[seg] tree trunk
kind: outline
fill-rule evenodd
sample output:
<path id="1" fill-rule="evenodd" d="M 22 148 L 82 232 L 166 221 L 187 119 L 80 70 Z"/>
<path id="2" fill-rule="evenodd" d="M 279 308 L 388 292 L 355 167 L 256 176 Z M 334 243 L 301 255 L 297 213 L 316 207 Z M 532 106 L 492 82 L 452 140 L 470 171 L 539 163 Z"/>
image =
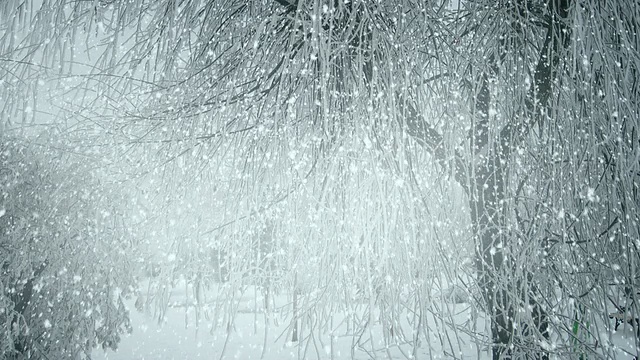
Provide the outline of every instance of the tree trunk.
<path id="1" fill-rule="evenodd" d="M 38 268 L 24 285 L 19 292 L 12 296 L 14 314 L 11 321 L 11 329 L 18 325 L 20 321 L 19 317 L 25 318 L 26 312 L 28 307 L 31 303 L 33 292 L 34 283 L 40 276 L 48 264 L 45 262 Z M 14 348 L 18 355 L 27 353 L 29 349 L 28 340 L 23 334 L 19 334 L 19 336 L 14 339 Z M 18 282 L 16 279 L 14 287 L 18 288 Z"/>
<path id="2" fill-rule="evenodd" d="M 494 147 L 488 149 L 488 111 L 491 101 L 488 89 L 486 73 L 481 78 L 481 88 L 474 101 L 476 105 L 476 118 L 471 136 L 473 149 L 476 154 L 483 153 L 487 154 L 475 168 L 475 177 L 469 190 L 469 203 L 473 228 L 476 241 L 476 264 L 478 275 L 478 283 L 491 323 L 493 359 L 511 359 L 515 354 L 516 349 L 513 336 L 517 336 L 514 327 L 515 309 L 524 305 L 526 295 L 521 287 L 523 279 L 517 279 L 510 281 L 504 257 L 504 250 L 507 246 L 508 232 L 508 215 L 503 207 L 511 154 L 523 144 L 529 132 L 537 122 L 541 121 L 540 109 L 546 108 L 552 93 L 552 85 L 557 74 L 562 52 L 569 45 L 570 29 L 566 23 L 571 0 L 550 0 L 548 4 L 551 15 L 548 20 L 545 41 L 541 49 L 535 71 L 534 85 L 530 90 L 521 109 L 515 113 L 521 114 L 508 123 L 501 131 Z M 548 317 L 532 295 L 527 304 L 532 307 L 533 327 L 548 342 Z M 536 344 L 527 344 L 538 351 L 539 358 L 548 360 L 548 354 Z M 518 324 L 518 334 L 524 335 L 526 324 Z M 529 280 L 533 280 L 533 274 L 528 274 Z M 527 339 L 517 339 L 519 343 Z"/>
<path id="3" fill-rule="evenodd" d="M 497 156 L 493 156 L 482 166 L 476 174 L 475 182 L 469 199 L 473 228 L 476 239 L 476 266 L 478 274 L 478 283 L 486 307 L 485 311 L 490 317 L 493 348 L 493 359 L 500 359 L 510 354 L 509 347 L 513 330 L 513 315 L 509 300 L 509 293 L 511 289 L 505 288 L 506 284 L 497 278 L 501 272 L 504 260 L 502 250 L 504 246 L 504 235 L 501 231 L 504 224 L 504 218 L 500 203 L 504 196 L 505 175 L 499 160 Z"/>

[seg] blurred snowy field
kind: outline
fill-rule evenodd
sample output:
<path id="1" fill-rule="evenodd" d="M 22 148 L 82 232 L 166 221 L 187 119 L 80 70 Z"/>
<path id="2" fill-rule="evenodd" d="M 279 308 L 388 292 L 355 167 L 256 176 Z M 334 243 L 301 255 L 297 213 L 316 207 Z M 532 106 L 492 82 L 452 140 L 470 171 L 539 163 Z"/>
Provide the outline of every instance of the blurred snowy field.
<path id="1" fill-rule="evenodd" d="M 266 360 L 307 359 L 412 359 L 490 359 L 486 347 L 477 346 L 466 329 L 471 331 L 475 320 L 475 331 L 488 333 L 488 323 L 466 303 L 455 304 L 445 301 L 431 304 L 431 311 L 426 317 L 429 329 L 436 330 L 429 334 L 421 334 L 420 346 L 415 351 L 410 343 L 399 339 L 412 337 L 408 313 L 402 315 L 405 320 L 399 327 L 404 336 L 395 336 L 393 341 L 385 345 L 382 326 L 379 321 L 379 310 L 374 316 L 374 325 L 365 327 L 364 332 L 355 332 L 345 322 L 345 315 L 337 313 L 332 316 L 333 329 L 318 329 L 317 321 L 312 336 L 307 329 L 314 320 L 314 316 L 301 316 L 307 320 L 298 327 L 301 341 L 291 342 L 292 330 L 289 316 L 282 310 L 291 308 L 291 296 L 280 294 L 272 299 L 273 310 L 266 316 L 263 300 L 253 287 L 248 287 L 231 306 L 236 309 L 235 323 L 230 332 L 219 321 L 218 326 L 213 327 L 216 310 L 212 300 L 202 307 L 197 327 L 195 309 L 188 299 L 184 284 L 179 284 L 172 289 L 164 319 L 160 324 L 152 306 L 142 311 L 136 310 L 135 297 L 126 301 L 131 317 L 132 333 L 123 336 L 117 351 L 95 349 L 92 360 L 131 360 L 234 359 L 262 359 Z M 636 341 L 634 328 L 627 324 L 613 332 L 613 319 L 610 324 L 599 324 L 591 329 L 607 331 L 617 359 L 634 359 L 630 354 Z M 438 313 L 454 314 L 448 318 L 433 317 Z M 363 321 L 367 321 L 364 311 L 360 311 Z M 441 306 L 446 306 L 448 311 L 442 311 Z M 364 309 L 365 304 L 360 304 L 359 309 Z M 186 312 L 185 304 L 191 304 Z"/>
<path id="2" fill-rule="evenodd" d="M 185 311 L 186 298 L 183 284 L 173 288 L 164 320 L 161 324 L 152 307 L 142 312 L 136 310 L 134 298 L 126 301 L 131 317 L 132 333 L 123 337 L 117 351 L 96 349 L 93 354 L 93 360 L 212 359 L 264 359 L 268 360 L 291 359 L 403 359 L 412 358 L 413 346 L 400 338 L 413 337 L 408 321 L 411 314 L 404 314 L 407 321 L 399 325 L 404 336 L 394 336 L 395 341 L 385 345 L 382 326 L 379 321 L 379 310 L 374 316 L 374 325 L 365 327 L 364 332 L 355 331 L 345 323 L 345 314 L 333 314 L 333 328 L 316 329 L 311 336 L 307 328 L 314 320 L 314 316 L 300 315 L 307 320 L 299 324 L 300 342 L 291 342 L 292 331 L 290 319 L 281 309 L 291 309 L 291 296 L 280 294 L 273 299 L 273 309 L 267 321 L 262 300 L 252 287 L 247 289 L 234 304 L 237 311 L 234 325 L 229 333 L 223 325 L 213 328 L 215 308 L 211 303 L 203 308 L 199 326 L 196 328 L 195 311 L 192 305 Z M 418 358 L 431 359 L 457 358 L 462 359 L 478 359 L 479 349 L 468 337 L 446 325 L 452 320 L 464 327 L 469 325 L 470 309 L 468 304 L 445 304 L 455 308 L 455 319 L 437 319 L 431 314 L 425 317 L 435 324 L 430 328 L 447 327 L 451 333 L 430 334 L 431 346 L 420 346 L 415 354 Z M 458 355 L 443 355 L 442 346 L 446 349 L 456 348 Z M 360 304 L 359 311 L 363 322 L 367 321 L 364 311 L 365 304 Z M 489 358 L 485 351 L 480 353 L 480 358 Z"/>

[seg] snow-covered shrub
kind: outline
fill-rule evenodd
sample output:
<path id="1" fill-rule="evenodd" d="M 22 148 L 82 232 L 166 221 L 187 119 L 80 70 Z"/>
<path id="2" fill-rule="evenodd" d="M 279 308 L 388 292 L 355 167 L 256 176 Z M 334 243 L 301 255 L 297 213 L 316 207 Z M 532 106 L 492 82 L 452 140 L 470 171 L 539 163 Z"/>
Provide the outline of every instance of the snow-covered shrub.
<path id="1" fill-rule="evenodd" d="M 105 187 L 100 185 L 87 169 L 88 163 L 75 162 L 70 156 L 40 149 L 0 135 L 0 310 L 0 352 L 12 359 L 47 359 L 82 358 L 98 345 L 115 349 L 120 339 L 119 334 L 129 329 L 128 313 L 122 302 L 123 289 L 128 291 L 132 283 L 130 267 L 124 255 L 129 249 L 121 219 Z"/>

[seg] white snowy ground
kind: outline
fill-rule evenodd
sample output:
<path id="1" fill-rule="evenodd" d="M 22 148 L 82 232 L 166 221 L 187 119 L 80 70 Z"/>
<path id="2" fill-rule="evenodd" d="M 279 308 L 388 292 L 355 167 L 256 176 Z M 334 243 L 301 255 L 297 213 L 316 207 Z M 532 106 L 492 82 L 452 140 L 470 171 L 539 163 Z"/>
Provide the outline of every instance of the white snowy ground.
<path id="1" fill-rule="evenodd" d="M 92 360 L 116 360 L 247 359 L 281 360 L 290 359 L 371 359 L 374 352 L 376 358 L 389 359 L 406 359 L 411 356 L 411 347 L 407 345 L 385 347 L 380 324 L 375 325 L 361 337 L 367 340 L 372 333 L 376 343 L 373 347 L 370 341 L 364 340 L 361 347 L 354 347 L 355 337 L 343 326 L 337 325 L 333 342 L 327 334 L 319 338 L 316 333 L 314 341 L 306 342 L 301 346 L 297 343 L 287 342 L 292 337 L 287 323 L 281 320 L 276 324 L 272 319 L 269 324 L 265 343 L 265 320 L 262 308 L 256 312 L 256 300 L 253 292 L 249 291 L 241 297 L 234 329 L 229 335 L 228 341 L 226 328 L 222 326 L 210 332 L 212 320 L 202 319 L 199 330 L 195 329 L 195 315 L 193 311 L 189 311 L 186 322 L 184 305 L 184 291 L 177 290 L 183 287 L 179 286 L 172 291 L 170 303 L 175 305 L 168 308 L 164 323 L 160 325 L 152 312 L 141 313 L 134 308 L 135 299 L 128 300 L 126 304 L 129 308 L 133 332 L 129 335 L 123 335 L 117 351 L 95 349 L 92 355 Z M 445 359 L 441 350 L 431 355 L 427 349 L 418 349 L 418 358 Z M 468 354 L 462 357 L 466 359 L 478 359 L 477 347 L 467 344 L 460 344 Z M 291 300 L 284 296 L 278 296 L 275 300 L 276 305 L 281 306 Z M 300 331 L 301 336 L 309 336 L 303 325 Z M 341 320 L 336 316 L 333 324 L 339 324 Z M 434 340 L 437 348 L 442 339 Z"/>
<path id="2" fill-rule="evenodd" d="M 127 360 L 246 359 L 280 360 L 293 359 L 329 359 L 333 360 L 348 359 L 369 359 L 373 357 L 392 360 L 410 358 L 412 349 L 408 345 L 385 348 L 382 336 L 382 331 L 379 325 L 374 326 L 362 337 L 368 337 L 371 333 L 378 344 L 372 347 L 370 342 L 365 342 L 362 347 L 354 347 L 354 335 L 349 335 L 345 327 L 338 327 L 332 345 L 329 336 L 321 337 L 307 343 L 307 347 L 286 341 L 291 335 L 286 323 L 270 321 L 265 342 L 265 323 L 264 314 L 260 308 L 256 313 L 256 300 L 253 292 L 248 292 L 241 298 L 234 328 L 227 338 L 227 330 L 223 327 L 210 331 L 212 321 L 202 318 L 198 332 L 195 327 L 195 315 L 192 310 L 185 315 L 184 302 L 184 292 L 173 289 L 170 302 L 174 305 L 168 308 L 164 322 L 161 326 L 151 312 L 141 313 L 134 308 L 134 299 L 128 301 L 133 331 L 131 335 L 124 335 L 116 352 L 97 349 L 92 354 L 92 360 Z M 457 333 L 462 342 L 458 344 L 447 344 L 449 337 L 445 334 L 434 334 L 430 334 L 431 352 L 424 346 L 417 353 L 419 359 L 489 359 L 487 351 L 481 351 L 463 334 Z M 634 330 L 628 325 L 611 335 L 611 339 L 617 350 L 616 359 L 632 359 L 629 351 L 635 342 Z M 455 305 L 457 314 L 454 321 L 459 324 L 464 323 L 469 314 L 464 305 Z M 438 344 L 444 342 L 444 348 L 454 347 L 458 350 L 456 356 L 445 356 Z M 288 301 L 284 295 L 276 298 L 276 304 L 284 304 Z M 430 316 L 428 321 L 443 322 Z M 308 335 L 302 327 L 301 332 L 302 336 Z M 374 355 L 370 349 L 376 350 Z"/>
<path id="3" fill-rule="evenodd" d="M 222 354 L 226 339 L 226 332 L 224 327 L 211 332 L 211 321 L 204 319 L 200 323 L 199 329 L 196 331 L 194 311 L 185 312 L 184 306 L 179 305 L 184 298 L 183 294 L 174 289 L 163 324 L 159 324 L 157 318 L 149 311 L 143 313 L 136 310 L 134 306 L 134 298 L 126 303 L 129 308 L 133 332 L 129 335 L 124 335 L 117 351 L 104 351 L 100 349 L 95 350 L 92 359 L 97 360 L 103 360 L 201 359 L 233 359 L 260 359 L 264 341 L 264 319 L 261 313 L 255 323 L 255 314 L 240 309 L 236 321 L 235 330 L 230 334 L 224 355 Z M 296 358 L 297 348 L 292 346 L 287 347 L 275 345 L 273 339 L 268 339 L 268 359 L 283 359 Z M 274 326 L 270 326 L 268 331 L 273 331 Z M 246 303 L 250 299 L 241 299 Z M 272 332 L 270 337 L 277 335 Z"/>

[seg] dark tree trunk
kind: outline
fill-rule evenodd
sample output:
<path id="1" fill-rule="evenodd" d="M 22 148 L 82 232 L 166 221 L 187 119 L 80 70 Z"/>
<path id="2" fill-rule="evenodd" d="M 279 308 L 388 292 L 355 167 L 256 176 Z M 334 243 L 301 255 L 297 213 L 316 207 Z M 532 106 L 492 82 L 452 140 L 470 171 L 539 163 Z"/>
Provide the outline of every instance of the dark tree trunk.
<path id="1" fill-rule="evenodd" d="M 31 302 L 33 295 L 34 281 L 37 280 L 46 267 L 46 263 L 43 263 L 34 273 L 16 294 L 11 297 L 14 304 L 13 309 L 14 310 L 11 322 L 11 329 L 19 325 L 20 317 L 25 317 L 27 309 Z M 14 339 L 14 348 L 17 354 L 24 354 L 29 351 L 28 341 L 25 337 L 20 335 Z M 15 283 L 15 287 L 18 288 L 18 279 Z"/>
<path id="2" fill-rule="evenodd" d="M 476 239 L 476 266 L 478 274 L 478 283 L 486 307 L 485 312 L 490 316 L 494 359 L 500 359 L 509 354 L 508 350 L 511 343 L 511 334 L 513 330 L 513 320 L 512 307 L 509 300 L 509 293 L 514 290 L 505 288 L 506 283 L 499 278 L 504 262 L 503 253 L 505 234 L 500 231 L 504 223 L 504 216 L 499 204 L 504 195 L 505 174 L 497 156 L 487 157 L 485 164 L 477 170 L 475 179 L 469 199 L 469 204 L 471 211 L 471 218 Z"/>
<path id="3" fill-rule="evenodd" d="M 561 54 L 568 45 L 570 37 L 570 31 L 567 23 L 570 0 L 549 0 L 548 5 L 551 15 L 548 20 L 546 38 L 540 52 L 535 72 L 534 84 L 525 100 L 524 106 L 518 110 L 519 115 L 501 129 L 496 147 L 486 150 L 487 142 L 488 119 L 487 114 L 491 101 L 487 87 L 487 75 L 482 75 L 480 91 L 475 99 L 476 113 L 474 128 L 475 133 L 471 136 L 473 148 L 476 154 L 484 152 L 485 156 L 475 168 L 475 178 L 469 191 L 469 203 L 476 242 L 476 264 L 478 275 L 478 282 L 491 323 L 493 359 L 511 359 L 518 350 L 514 341 L 514 311 L 526 297 L 521 285 L 524 280 L 533 281 L 534 274 L 529 274 L 529 279 L 507 279 L 508 272 L 504 262 L 504 250 L 507 246 L 507 215 L 502 207 L 508 176 L 509 159 L 514 150 L 524 142 L 527 135 L 533 126 L 541 120 L 539 108 L 546 108 L 552 92 L 552 86 L 559 67 Z M 532 311 L 533 325 L 541 336 L 549 341 L 548 318 L 546 314 L 531 294 L 527 294 Z M 539 350 L 537 356 L 541 359 L 548 359 L 548 353 L 535 344 L 527 344 Z M 522 333 L 527 324 L 518 324 L 518 334 Z"/>

